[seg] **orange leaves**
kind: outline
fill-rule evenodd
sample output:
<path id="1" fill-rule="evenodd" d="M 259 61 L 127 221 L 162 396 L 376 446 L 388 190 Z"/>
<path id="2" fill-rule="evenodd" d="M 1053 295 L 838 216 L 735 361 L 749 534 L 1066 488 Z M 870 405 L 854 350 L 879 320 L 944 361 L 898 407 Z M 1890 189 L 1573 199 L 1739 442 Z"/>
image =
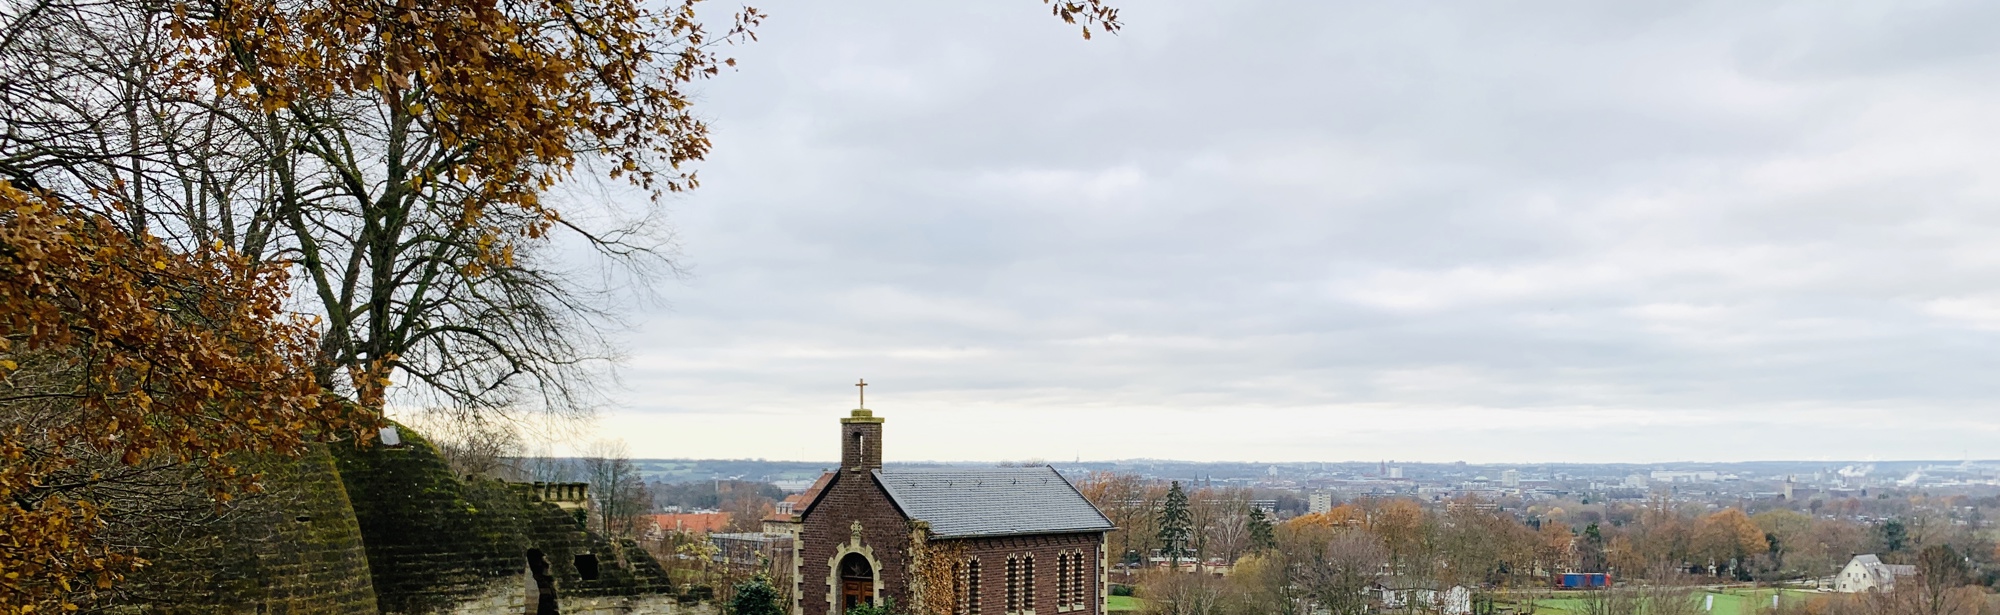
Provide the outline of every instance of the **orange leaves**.
<path id="1" fill-rule="evenodd" d="M 1080 26 L 1082 38 L 1092 39 L 1090 26 L 1096 25 L 1106 33 L 1116 33 L 1122 26 L 1118 16 L 1118 10 L 1106 4 L 1101 0 L 1043 0 L 1045 4 L 1050 4 L 1053 15 L 1067 23 Z"/>
<path id="2" fill-rule="evenodd" d="M 317 341 L 308 323 L 282 316 L 286 281 L 279 270 L 253 268 L 235 255 L 208 249 L 192 254 L 175 252 L 153 237 L 130 237 L 101 217 L 83 214 L 0 182 L 0 341 L 0 384 L 9 391 L 0 419 L 38 412 L 33 435 L 20 429 L 0 440 L 0 511 L 0 568 L 13 576 L 0 583 L 0 612 L 67 607 L 58 589 L 84 579 L 83 587 L 106 587 L 131 560 L 94 540 L 102 524 L 93 505 L 47 479 L 78 464 L 78 454 L 89 454 L 132 467 L 158 460 L 204 460 L 219 489 L 243 487 L 227 464 L 213 462 L 229 452 L 294 452 L 315 436 L 341 427 L 349 416 L 338 404 L 324 404 L 311 372 Z M 304 424 L 308 430 L 275 426 Z"/>
<path id="3" fill-rule="evenodd" d="M 658 193 L 691 189 L 694 179 L 679 167 L 708 153 L 707 126 L 690 115 L 689 82 L 710 75 L 722 62 L 709 50 L 712 43 L 746 39 L 762 15 L 747 7 L 721 37 L 712 40 L 693 16 L 696 0 L 682 0 L 657 12 L 634 0 L 328 0 L 291 6 L 258 0 L 213 0 L 224 4 L 213 20 L 178 20 L 173 29 L 201 51 L 177 64 L 179 70 L 208 82 L 234 85 L 219 92 L 280 110 L 299 98 L 385 101 L 391 113 L 425 117 L 427 129 L 446 146 L 464 150 L 442 174 L 468 182 L 486 204 L 548 215 L 532 197 L 555 183 L 541 177 L 552 172 L 560 182 L 581 155 L 604 156 L 619 163 L 617 175 Z"/>

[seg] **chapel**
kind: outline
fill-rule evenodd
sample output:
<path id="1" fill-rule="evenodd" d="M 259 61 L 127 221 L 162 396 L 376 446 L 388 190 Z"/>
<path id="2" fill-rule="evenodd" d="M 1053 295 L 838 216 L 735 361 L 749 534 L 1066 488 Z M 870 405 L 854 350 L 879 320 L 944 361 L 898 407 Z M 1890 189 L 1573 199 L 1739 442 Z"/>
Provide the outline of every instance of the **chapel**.
<path id="1" fill-rule="evenodd" d="M 791 517 L 797 538 L 792 613 L 796 615 L 838 615 L 857 605 L 894 603 L 900 612 L 951 612 L 960 615 L 1102 615 L 1106 599 L 1105 535 L 1115 526 L 1068 481 L 1051 467 L 914 469 L 883 469 L 883 419 L 863 408 L 840 420 L 841 463 L 839 469 L 826 473 L 800 497 Z"/>

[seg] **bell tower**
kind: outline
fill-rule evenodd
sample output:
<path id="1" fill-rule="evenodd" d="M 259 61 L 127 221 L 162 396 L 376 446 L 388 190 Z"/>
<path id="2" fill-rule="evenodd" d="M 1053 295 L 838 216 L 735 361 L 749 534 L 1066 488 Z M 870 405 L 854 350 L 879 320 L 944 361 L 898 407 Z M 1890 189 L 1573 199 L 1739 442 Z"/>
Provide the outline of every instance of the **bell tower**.
<path id="1" fill-rule="evenodd" d="M 873 415 L 872 411 L 865 408 L 865 379 L 856 385 L 861 394 L 861 407 L 852 411 L 849 417 L 841 419 L 842 445 L 842 470 L 860 472 L 880 469 L 882 465 L 881 443 L 884 419 Z"/>

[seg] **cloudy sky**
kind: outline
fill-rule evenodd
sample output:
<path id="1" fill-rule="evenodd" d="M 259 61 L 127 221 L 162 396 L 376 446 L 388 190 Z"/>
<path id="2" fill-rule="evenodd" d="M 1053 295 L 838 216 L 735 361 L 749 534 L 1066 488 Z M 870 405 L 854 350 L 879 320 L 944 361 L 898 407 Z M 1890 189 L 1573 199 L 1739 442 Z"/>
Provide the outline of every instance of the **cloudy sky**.
<path id="1" fill-rule="evenodd" d="M 2000 4 L 1980 2 L 1461 3 L 1122 1 L 1127 30 L 1085 42 L 1033 0 L 970 2 L 765 1 L 761 42 L 729 50 L 740 67 L 703 87 L 717 142 L 700 190 L 667 204 L 692 276 L 657 287 L 664 304 L 636 309 L 620 390 L 597 428 L 643 457 L 836 458 L 835 420 L 854 405 L 854 380 L 866 377 L 892 459 L 1051 459 L 1615 461 L 2000 457 L 2000 76 Z"/>

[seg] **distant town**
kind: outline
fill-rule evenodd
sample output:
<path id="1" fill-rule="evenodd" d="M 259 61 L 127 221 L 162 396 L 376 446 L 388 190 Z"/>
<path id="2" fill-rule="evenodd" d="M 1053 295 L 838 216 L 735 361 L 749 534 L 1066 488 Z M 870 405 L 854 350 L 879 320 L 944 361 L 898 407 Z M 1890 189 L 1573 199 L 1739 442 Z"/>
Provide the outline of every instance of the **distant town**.
<path id="1" fill-rule="evenodd" d="M 1075 481 L 1100 473 L 1130 474 L 1152 481 L 1177 481 L 1194 486 L 1256 489 L 1274 504 L 1271 511 L 1289 515 L 1311 513 L 1315 501 L 1324 505 L 1356 497 L 1402 496 L 1439 502 L 1469 496 L 1496 502 L 1520 503 L 1553 500 L 1604 501 L 1643 501 L 1660 492 L 1679 500 L 1734 504 L 1748 501 L 1899 497 L 1906 495 L 2000 497 L 2000 460 L 1936 461 L 1834 461 L 1682 462 L 1651 464 L 1486 464 L 1391 461 L 1365 462 L 1204 462 L 1140 459 L 1110 461 L 886 462 L 887 467 L 928 468 L 1048 465 Z M 767 483 L 784 492 L 800 492 L 838 462 L 772 461 L 753 459 L 636 459 L 631 461 L 647 482 L 667 484 L 722 480 Z"/>

